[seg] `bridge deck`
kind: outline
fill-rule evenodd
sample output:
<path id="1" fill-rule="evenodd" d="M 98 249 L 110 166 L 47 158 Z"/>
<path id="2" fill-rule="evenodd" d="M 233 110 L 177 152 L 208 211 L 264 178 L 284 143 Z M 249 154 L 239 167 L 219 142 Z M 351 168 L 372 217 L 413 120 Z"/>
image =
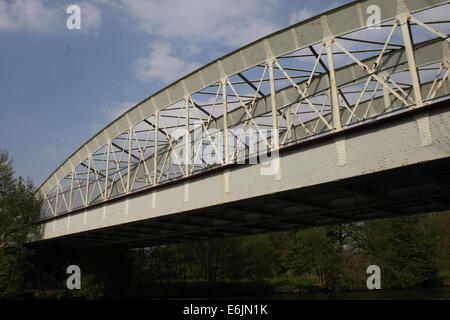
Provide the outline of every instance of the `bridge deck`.
<path id="1" fill-rule="evenodd" d="M 310 145 L 302 145 L 282 152 L 280 156 L 281 171 L 279 175 L 265 176 L 260 174 L 261 165 L 239 165 L 229 166 L 203 176 L 124 197 L 96 206 L 55 217 L 43 223 L 43 239 L 35 243 L 43 246 L 84 247 L 106 246 L 110 245 L 136 247 L 165 243 L 304 228 L 320 225 L 350 222 L 384 217 L 450 210 L 450 110 L 448 100 L 435 104 L 351 130 L 342 131 L 342 135 L 313 140 Z M 422 117 L 428 118 L 432 144 L 425 144 L 417 120 Z M 339 151 L 338 143 L 345 146 Z"/>

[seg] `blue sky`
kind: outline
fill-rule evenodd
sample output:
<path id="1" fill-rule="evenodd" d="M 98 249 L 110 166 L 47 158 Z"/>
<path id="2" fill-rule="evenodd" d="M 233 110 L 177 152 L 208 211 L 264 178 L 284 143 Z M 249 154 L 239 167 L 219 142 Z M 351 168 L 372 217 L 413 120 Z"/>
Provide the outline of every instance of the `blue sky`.
<path id="1" fill-rule="evenodd" d="M 71 1 L 21 0 L 0 0 L 0 148 L 7 149 L 14 159 L 17 175 L 31 178 L 38 186 L 71 154 L 90 138 L 122 113 L 175 80 L 205 64 L 267 34 L 327 10 L 349 2 L 345 0 L 331 2 L 326 0 L 307 1 L 241 0 L 214 1 L 210 0 L 174 1 L 113 0 Z M 65 26 L 68 15 L 65 10 L 71 3 L 81 7 L 81 30 L 70 30 Z"/>

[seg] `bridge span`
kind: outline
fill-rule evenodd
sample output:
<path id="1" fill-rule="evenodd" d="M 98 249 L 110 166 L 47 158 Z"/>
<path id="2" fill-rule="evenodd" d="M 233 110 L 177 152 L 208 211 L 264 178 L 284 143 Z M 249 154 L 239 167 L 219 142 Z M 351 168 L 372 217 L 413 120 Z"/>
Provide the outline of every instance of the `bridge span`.
<path id="1" fill-rule="evenodd" d="M 397 216 L 450 210 L 450 61 L 449 38 L 450 22 L 430 19 L 437 10 L 450 10 L 449 1 L 435 0 L 367 0 L 351 3 L 276 32 L 216 60 L 173 83 L 130 109 L 78 149 L 45 181 L 36 194 L 43 202 L 41 219 L 42 237 L 34 241 L 36 245 L 75 248 L 106 246 L 142 247 L 167 243 L 279 231 Z M 380 23 L 374 27 L 367 16 L 369 6 L 378 6 L 381 12 Z"/>

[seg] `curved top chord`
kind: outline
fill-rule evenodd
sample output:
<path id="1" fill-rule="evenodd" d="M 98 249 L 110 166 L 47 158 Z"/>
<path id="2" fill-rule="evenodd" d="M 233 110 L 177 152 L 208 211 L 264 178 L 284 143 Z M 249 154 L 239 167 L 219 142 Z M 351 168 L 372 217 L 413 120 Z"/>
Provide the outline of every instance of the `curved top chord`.
<path id="1" fill-rule="evenodd" d="M 169 85 L 133 107 L 102 130 L 77 150 L 42 184 L 37 193 L 44 200 L 43 218 L 69 212 L 119 196 L 174 181 L 250 157 L 255 147 L 273 150 L 328 134 L 437 101 L 449 94 L 448 78 L 450 63 L 449 39 L 444 30 L 450 26 L 449 21 L 424 21 L 420 13 L 438 6 L 448 6 L 448 1 L 436 0 L 423 1 L 415 0 L 381 1 L 371 0 L 351 3 L 288 27 L 243 47 L 204 66 Z M 380 14 L 378 23 L 374 26 L 368 8 L 378 6 Z M 248 133 L 257 135 L 256 140 L 248 139 Z M 422 43 L 413 43 L 416 37 Z"/>

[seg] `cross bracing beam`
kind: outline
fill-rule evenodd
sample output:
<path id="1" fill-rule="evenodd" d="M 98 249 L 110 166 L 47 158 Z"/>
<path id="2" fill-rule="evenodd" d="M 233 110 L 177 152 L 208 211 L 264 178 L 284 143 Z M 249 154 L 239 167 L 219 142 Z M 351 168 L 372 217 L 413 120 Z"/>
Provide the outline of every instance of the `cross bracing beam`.
<path id="1" fill-rule="evenodd" d="M 80 176 L 75 179 L 85 191 L 85 205 L 122 194 L 174 180 L 215 166 L 196 165 L 180 167 L 166 159 L 177 143 L 170 131 L 180 128 L 192 128 L 193 112 L 198 110 L 209 118 L 197 118 L 207 123 L 206 128 L 224 131 L 234 127 L 250 125 L 258 130 L 272 127 L 280 128 L 280 146 L 300 142 L 299 136 L 305 138 L 339 129 L 336 124 L 356 125 L 380 115 L 404 108 L 420 106 L 423 101 L 419 91 L 429 91 L 427 98 L 429 102 L 448 95 L 448 59 L 443 42 L 448 43 L 448 36 L 434 29 L 431 22 L 425 24 L 414 17 L 416 12 L 449 3 L 444 1 L 399 0 L 392 3 L 381 1 L 359 1 L 328 12 L 277 32 L 215 61 L 172 84 L 136 106 L 116 120 L 83 146 L 73 155 L 41 186 L 39 193 L 46 201 L 58 207 L 58 191 L 62 180 L 79 165 L 108 143 L 123 152 L 118 167 L 98 168 L 95 172 L 108 172 L 105 185 L 109 188 L 103 192 L 89 189 L 93 182 L 89 174 L 87 182 Z M 411 29 L 404 26 L 414 25 L 430 30 L 440 40 L 431 40 L 415 46 L 388 38 L 386 42 L 359 40 L 351 34 L 367 27 L 364 12 L 366 7 L 373 4 L 380 5 L 383 23 L 393 21 L 392 27 L 404 30 L 404 39 L 411 37 Z M 412 66 L 419 68 L 440 62 L 446 75 L 429 83 L 421 83 L 416 75 L 411 84 L 388 76 L 408 71 Z M 217 103 L 208 103 L 212 110 L 205 109 L 206 104 L 196 100 L 196 93 L 208 88 L 212 89 L 220 83 L 228 89 L 228 95 L 234 99 L 228 101 L 229 108 L 226 119 L 219 113 L 213 113 L 214 105 L 220 109 L 224 97 L 220 90 L 216 92 Z M 312 56 L 326 72 L 318 73 L 315 66 L 299 66 L 283 62 L 309 48 L 313 50 Z M 274 68 L 278 75 L 270 74 L 269 78 L 263 74 L 260 80 L 250 80 L 241 73 L 257 66 Z M 366 82 L 363 92 L 373 92 L 373 98 L 351 99 L 344 89 Z M 330 68 L 331 55 L 345 56 L 354 62 L 342 67 Z M 143 120 L 157 133 L 152 137 L 142 138 L 143 132 L 133 129 Z M 344 41 L 356 41 L 367 44 L 383 46 L 366 50 L 344 48 L 348 45 Z M 154 147 L 154 152 L 142 153 L 152 147 L 147 142 L 157 140 L 158 132 L 163 134 L 168 143 Z M 245 85 L 253 90 L 254 97 L 239 87 L 235 81 L 222 81 L 233 76 L 240 77 Z M 123 140 L 130 146 L 119 147 L 113 140 L 120 135 L 129 135 Z M 311 73 L 308 80 L 297 82 L 297 72 Z M 378 53 L 371 58 L 357 58 L 358 53 Z M 175 107 L 181 99 L 189 100 L 184 112 L 182 106 Z M 318 54 L 313 47 L 321 44 L 327 48 Z M 271 136 L 257 143 L 271 144 Z M 149 119 L 160 118 L 160 125 L 155 128 L 154 121 Z M 321 53 L 328 58 L 328 66 L 320 57 Z M 269 83 L 271 95 L 263 93 Z M 378 93 L 384 90 L 383 104 Z M 360 18 L 350 21 L 348 14 Z M 304 119 L 309 112 L 316 117 Z M 373 83 L 377 84 L 375 90 L 369 86 Z M 325 101 L 313 100 L 324 96 Z M 295 110 L 296 103 L 303 108 Z M 178 109 L 183 115 L 174 114 Z M 304 110 L 303 105 L 313 110 Z M 284 88 L 279 90 L 282 80 Z M 248 146 L 244 144 L 246 156 Z M 142 151 L 140 158 L 135 154 Z M 330 86 L 330 73 L 333 78 Z M 205 142 L 209 137 L 203 136 Z M 338 52 L 331 47 L 339 48 Z"/>
<path id="2" fill-rule="evenodd" d="M 364 111 L 370 103 L 372 109 L 375 114 L 380 111 L 384 109 L 383 100 L 382 96 L 377 98 L 371 101 L 367 101 L 360 104 L 360 109 L 354 114 L 362 119 Z M 293 135 L 296 139 L 301 140 L 309 137 L 309 136 L 303 127 L 299 126 L 295 128 Z M 305 124 L 307 128 L 308 128 L 312 131 L 315 125 L 316 119 L 310 121 Z M 397 101 L 393 101 L 393 110 L 401 107 L 401 103 Z M 423 84 L 423 89 L 426 93 L 431 87 L 431 83 Z M 149 164 L 150 168 L 153 168 L 152 161 L 153 161 L 151 156 L 150 158 L 146 160 Z M 343 113 L 344 120 L 347 116 L 351 116 L 349 112 L 345 110 Z M 448 89 L 442 92 L 442 96 L 446 96 L 450 93 Z M 330 115 L 326 115 L 325 118 L 328 119 L 330 118 Z M 320 127 L 316 130 L 320 130 L 324 125 L 320 125 Z M 162 161 L 162 155 L 161 158 L 157 161 Z"/>
<path id="3" fill-rule="evenodd" d="M 372 100 L 364 101 L 358 106 L 353 115 L 346 109 L 342 109 L 341 118 L 345 120 L 353 117 L 360 121 L 370 118 L 375 115 L 381 114 L 385 108 L 382 96 Z M 419 66 L 428 65 L 442 60 L 442 45 L 440 40 L 436 40 L 423 45 L 416 50 L 416 61 Z M 364 72 L 357 64 L 352 64 L 336 71 L 339 86 L 343 86 L 360 82 L 364 80 Z M 387 55 L 380 65 L 381 71 L 392 71 L 401 72 L 408 70 L 405 55 L 402 48 Z M 276 102 L 280 110 L 290 104 L 295 103 L 298 99 L 298 95 L 292 87 L 287 87 L 277 92 L 278 97 L 283 96 L 288 98 Z M 328 75 L 325 74 L 312 81 L 310 86 L 316 89 L 310 94 L 312 96 L 327 89 Z M 262 99 L 258 99 L 255 104 L 254 115 L 257 116 L 267 113 L 270 108 L 270 95 Z M 326 129 L 323 123 L 319 122 L 317 118 L 305 122 L 305 126 L 309 132 L 320 132 Z M 312 136 L 303 127 L 298 125 L 293 134 L 294 139 L 300 140 Z M 229 119 L 245 119 L 245 112 L 239 108 L 229 112 Z M 209 129 L 223 130 L 223 119 L 220 117 L 211 122 Z M 391 103 L 391 112 L 404 107 L 400 101 L 394 97 Z M 444 97 L 450 93 L 450 87 L 446 86 L 440 93 L 438 97 Z M 431 87 L 431 83 L 423 83 L 422 88 L 423 92 L 428 92 Z M 367 64 L 372 64 L 376 59 L 372 58 L 363 61 Z M 327 121 L 331 121 L 331 113 L 323 116 Z M 152 156 L 147 159 L 149 167 L 152 167 Z M 370 114 L 365 114 L 370 104 Z M 161 154 L 169 149 L 161 149 Z M 405 91 L 410 92 L 411 88 Z"/>
<path id="4" fill-rule="evenodd" d="M 92 246 L 119 246 L 136 247 L 219 237 L 236 235 L 243 230 L 247 230 L 248 234 L 297 229 L 329 224 L 342 223 L 440 210 L 449 208 L 448 203 L 436 203 L 433 199 L 447 199 L 450 195 L 448 189 L 442 189 L 441 184 L 432 177 L 439 173 L 440 180 L 448 181 L 448 157 L 445 162 L 421 164 L 417 167 L 404 167 L 398 171 L 381 172 L 374 175 L 355 177 L 350 180 L 338 180 L 324 186 L 314 185 L 306 189 L 290 190 L 284 193 L 253 198 L 237 203 L 224 204 L 217 207 L 185 212 L 167 216 L 162 215 L 154 218 L 109 226 L 109 231 L 92 228 L 89 223 L 100 212 L 100 220 L 102 209 L 89 209 L 87 225 L 83 225 L 83 212 L 69 218 L 64 216 L 58 217 L 57 227 L 53 231 L 59 235 L 68 234 L 63 238 L 71 242 L 60 243 L 63 247 L 72 245 L 81 247 Z M 121 221 L 125 211 L 106 208 L 106 226 L 108 221 Z M 138 210 L 132 209 L 128 215 L 140 215 L 139 211 L 152 212 L 148 208 L 150 195 L 147 199 L 135 200 L 147 202 L 147 209 Z M 397 147 L 399 142 L 413 132 L 408 130 L 406 136 L 394 137 L 392 143 Z M 171 207 L 162 199 L 158 207 Z M 424 172 L 420 180 L 415 179 L 417 172 Z M 280 202 L 279 209 L 270 205 L 276 201 Z M 52 222 L 48 222 L 47 231 L 52 229 Z M 84 233 L 78 232 L 85 228 L 91 231 Z M 341 201 L 344 196 L 352 201 Z M 434 112 L 439 122 L 439 113 Z M 434 149 L 439 150 L 444 144 Z M 360 184 L 365 187 L 357 188 Z"/>

